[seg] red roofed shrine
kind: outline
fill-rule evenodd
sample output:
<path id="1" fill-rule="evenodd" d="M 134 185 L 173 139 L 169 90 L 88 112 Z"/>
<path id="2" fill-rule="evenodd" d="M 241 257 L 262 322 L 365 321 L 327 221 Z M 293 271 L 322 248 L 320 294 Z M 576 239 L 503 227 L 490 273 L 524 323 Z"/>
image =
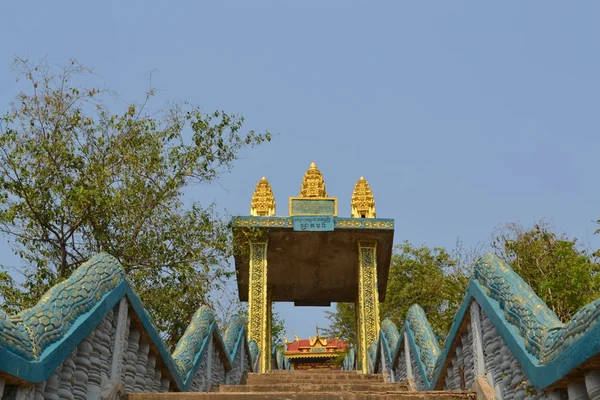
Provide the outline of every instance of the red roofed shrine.
<path id="1" fill-rule="evenodd" d="M 295 339 L 292 343 L 286 340 L 286 349 L 283 355 L 288 358 L 290 362 L 291 369 L 298 370 L 323 369 L 337 370 L 341 368 L 341 363 L 335 361 L 336 359 L 344 356 L 348 348 L 348 343 L 342 340 L 325 338 L 320 336 L 317 329 L 317 336 L 307 339 L 300 339 L 294 335 Z"/>

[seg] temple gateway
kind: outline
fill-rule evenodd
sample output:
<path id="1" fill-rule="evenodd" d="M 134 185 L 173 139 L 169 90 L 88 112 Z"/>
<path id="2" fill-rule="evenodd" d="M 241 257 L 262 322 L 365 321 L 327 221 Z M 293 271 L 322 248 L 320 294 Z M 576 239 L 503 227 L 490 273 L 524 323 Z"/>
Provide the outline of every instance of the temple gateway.
<path id="1" fill-rule="evenodd" d="M 248 338 L 256 342 L 260 351 L 260 373 L 270 369 L 272 301 L 293 302 L 297 306 L 328 306 L 333 302 L 353 302 L 356 306 L 358 365 L 366 373 L 368 346 L 379 336 L 379 302 L 385 299 L 388 274 L 393 245 L 394 223 L 392 219 L 376 218 L 374 197 L 367 181 L 362 176 L 356 184 L 351 199 L 351 218 L 338 217 L 338 199 L 328 195 L 322 174 L 313 161 L 305 173 L 298 196 L 289 198 L 287 217 L 276 216 L 275 200 L 271 186 L 264 176 L 258 183 L 251 202 L 250 216 L 236 217 L 233 222 L 234 239 L 244 248 L 245 242 L 248 250 L 237 253 L 235 260 L 240 301 L 248 302 Z"/>

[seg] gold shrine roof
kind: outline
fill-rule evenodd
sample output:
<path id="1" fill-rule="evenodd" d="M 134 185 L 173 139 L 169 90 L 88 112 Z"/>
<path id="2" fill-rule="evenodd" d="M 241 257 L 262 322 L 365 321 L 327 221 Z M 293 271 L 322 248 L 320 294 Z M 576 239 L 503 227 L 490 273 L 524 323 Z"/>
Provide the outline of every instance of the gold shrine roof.
<path id="1" fill-rule="evenodd" d="M 368 182 L 362 177 L 360 177 L 359 181 L 356 183 L 351 200 L 351 216 L 354 218 L 376 218 L 375 205 L 374 197 Z"/>
<path id="2" fill-rule="evenodd" d="M 328 197 L 325 186 L 324 179 L 322 174 L 313 161 L 309 168 L 304 175 L 300 193 L 298 197 L 309 198 L 326 198 Z"/>
<path id="3" fill-rule="evenodd" d="M 274 216 L 276 211 L 275 200 L 271 186 L 265 177 L 262 177 L 260 181 L 257 183 L 255 191 L 252 198 L 251 204 L 250 215 L 255 216 Z"/>

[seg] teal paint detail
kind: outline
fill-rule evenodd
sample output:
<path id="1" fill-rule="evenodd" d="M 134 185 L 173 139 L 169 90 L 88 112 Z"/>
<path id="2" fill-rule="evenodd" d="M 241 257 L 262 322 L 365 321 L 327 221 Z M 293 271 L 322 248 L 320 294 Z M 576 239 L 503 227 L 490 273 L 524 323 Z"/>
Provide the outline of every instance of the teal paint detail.
<path id="1" fill-rule="evenodd" d="M 597 327 L 600 323 L 600 298 L 583 307 L 575 313 L 569 322 L 560 329 L 556 329 L 550 332 L 544 344 L 542 355 L 542 361 L 547 362 L 551 361 L 558 357 L 564 350 L 568 348 L 576 342 L 580 334 L 591 330 Z"/>
<path id="2" fill-rule="evenodd" d="M 444 376 L 443 366 L 450 355 L 451 346 L 457 337 L 461 324 L 467 316 L 471 302 L 476 301 L 518 362 L 532 384 L 539 390 L 546 388 L 592 357 L 600 353 L 600 299 L 585 306 L 577 312 L 569 323 L 563 325 L 523 280 L 508 266 L 508 265 L 488 254 L 476 264 L 474 278 L 469 284 L 465 298 L 454 319 L 453 324 L 447 336 L 443 351 L 431 351 L 435 346 L 426 345 L 432 340 L 428 332 L 430 328 L 425 315 L 419 307 L 409 312 L 400 333 L 396 336 L 390 320 L 384 320 L 377 343 L 378 347 L 373 363 L 380 366 L 380 347 L 383 346 L 383 354 L 389 354 L 388 359 L 395 363 L 404 347 L 393 343 L 396 338 L 401 342 L 402 336 L 406 331 L 410 349 L 417 357 L 417 364 L 425 383 L 425 390 L 432 390 L 439 386 Z"/>
<path id="3" fill-rule="evenodd" d="M 229 354 L 231 359 L 236 355 L 240 343 L 240 339 L 244 339 L 243 335 L 245 331 L 245 326 L 244 321 L 241 316 L 236 314 L 231 317 L 229 322 L 225 333 L 223 336 L 223 341 Z"/>
<path id="4" fill-rule="evenodd" d="M 68 279 L 52 287 L 35 306 L 24 311 L 11 318 L 11 322 L 21 326 L 29 332 L 29 341 L 23 343 L 31 346 L 30 353 L 25 356 L 26 359 L 40 359 L 48 347 L 63 337 L 73 326 L 77 318 L 91 310 L 101 298 L 118 285 L 125 277 L 124 272 L 115 258 L 107 254 L 99 254 L 76 270 Z M 22 354 L 23 346 L 6 346 L 10 349 L 15 349 L 17 354 Z"/>
<path id="5" fill-rule="evenodd" d="M 335 199 L 313 199 L 291 198 L 291 214 L 295 216 L 331 216 L 335 215 Z"/>
<path id="6" fill-rule="evenodd" d="M 557 317 L 523 280 L 509 266 L 502 262 L 498 258 L 488 254 L 475 265 L 474 278 L 487 288 L 489 297 L 499 302 L 506 319 L 519 330 L 521 335 L 525 340 L 525 348 L 539 359 L 541 355 L 545 337 L 547 332 L 556 329 L 560 329 L 563 325 Z"/>
<path id="7" fill-rule="evenodd" d="M 32 342 L 25 327 L 21 324 L 3 318 L 0 322 L 0 349 L 6 349 L 10 348 L 15 355 L 27 360 L 32 360 L 34 359 Z"/>
<path id="8" fill-rule="evenodd" d="M 257 344 L 254 340 L 250 340 L 248 343 L 249 352 L 250 352 L 251 363 L 254 367 L 256 365 L 258 358 L 260 354 L 260 349 L 259 349 Z"/>
<path id="9" fill-rule="evenodd" d="M 230 222 L 230 226 L 234 228 L 254 227 L 263 228 L 285 228 L 294 229 L 294 217 L 269 217 L 247 216 L 235 216 Z M 380 230 L 394 230 L 394 220 L 381 218 L 352 218 L 332 217 L 334 222 L 334 229 L 357 229 Z"/>
<path id="10" fill-rule="evenodd" d="M 184 335 L 185 339 L 178 344 L 179 356 L 170 354 L 154 325 L 150 316 L 125 277 L 123 269 L 115 259 L 105 253 L 93 257 L 83 265 L 66 281 L 52 288 L 37 305 L 19 314 L 15 321 L 0 319 L 0 371 L 31 383 L 38 383 L 47 379 L 52 373 L 73 351 L 81 341 L 93 331 L 107 314 L 125 296 L 159 354 L 179 390 L 184 391 L 188 390 L 208 345 L 208 338 L 212 337 L 217 347 L 227 349 L 214 320 L 207 328 L 206 321 L 210 318 L 204 308 L 199 309 Z M 22 344 L 15 340 L 15 331 L 20 332 L 19 327 L 25 328 L 35 318 L 49 317 L 52 324 L 44 324 L 45 320 L 38 322 L 53 328 L 41 334 L 37 330 L 32 330 L 33 336 L 42 352 L 34 359 L 33 346 L 28 345 L 28 337 L 23 337 Z M 241 343 L 246 339 L 245 325 L 236 322 L 230 323 L 232 336 L 238 338 L 233 353 L 224 352 L 226 368 L 230 368 Z M 88 294 L 90 299 L 82 300 L 77 294 L 72 299 L 61 294 L 80 287 L 76 282 L 90 284 Z M 59 303 L 48 303 L 48 299 L 63 299 L 62 306 L 67 312 L 60 311 L 61 318 L 50 318 L 50 313 L 56 317 Z M 204 338 L 198 347 L 198 337 Z M 189 357 L 194 359 L 190 368 Z M 4 329 L 7 325 L 11 330 Z M 181 364 L 187 367 L 182 369 Z"/>
<path id="11" fill-rule="evenodd" d="M 418 305 L 412 305 L 407 312 L 406 322 L 407 326 L 414 335 L 416 349 L 419 353 L 419 361 L 423 364 L 427 379 L 428 380 L 432 379 L 436 363 L 441 353 L 439 344 L 423 309 Z"/>
<path id="12" fill-rule="evenodd" d="M 356 364 L 356 352 L 355 348 L 350 348 L 350 349 L 345 357 L 343 361 L 343 370 L 354 370 L 358 369 L 357 365 Z"/>
<path id="13" fill-rule="evenodd" d="M 189 379 L 192 374 L 196 360 L 196 356 L 199 355 L 201 350 L 210 337 L 210 329 L 216 318 L 215 312 L 206 306 L 201 306 L 193 316 L 189 325 L 183 335 L 178 342 L 172 356 L 181 374 L 185 380 Z"/>
<path id="14" fill-rule="evenodd" d="M 399 355 L 399 346 L 401 346 L 403 342 L 396 326 L 389 318 L 386 318 L 381 325 L 378 348 L 383 346 L 386 365 L 391 366 L 395 360 L 393 357 Z M 375 364 L 376 368 L 380 361 L 377 357 L 381 356 L 379 351 L 376 356 Z"/>
<path id="15" fill-rule="evenodd" d="M 334 231 L 334 222 L 333 217 L 325 216 L 316 217 L 312 216 L 313 217 L 293 217 L 293 227 L 294 231 Z"/>

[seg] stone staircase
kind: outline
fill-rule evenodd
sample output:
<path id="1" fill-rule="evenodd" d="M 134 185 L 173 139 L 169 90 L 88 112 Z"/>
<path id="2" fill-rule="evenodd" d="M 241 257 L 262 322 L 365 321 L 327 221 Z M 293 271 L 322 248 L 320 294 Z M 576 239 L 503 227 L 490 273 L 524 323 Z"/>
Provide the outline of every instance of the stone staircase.
<path id="1" fill-rule="evenodd" d="M 132 400 L 165 400 L 169 399 L 186 400 L 217 399 L 262 399 L 266 400 L 275 399 L 292 399 L 296 400 L 325 399 L 329 400 L 346 399 L 360 400 L 367 399 L 386 399 L 423 400 L 427 399 L 446 400 L 475 400 L 475 393 L 469 392 L 425 392 L 409 391 L 407 384 L 403 383 L 385 383 L 381 375 L 367 375 L 354 371 L 332 371 L 328 370 L 318 371 L 272 371 L 265 374 L 249 373 L 246 385 L 222 385 L 214 388 L 215 392 L 205 393 L 172 393 L 130 394 L 128 398 Z"/>

